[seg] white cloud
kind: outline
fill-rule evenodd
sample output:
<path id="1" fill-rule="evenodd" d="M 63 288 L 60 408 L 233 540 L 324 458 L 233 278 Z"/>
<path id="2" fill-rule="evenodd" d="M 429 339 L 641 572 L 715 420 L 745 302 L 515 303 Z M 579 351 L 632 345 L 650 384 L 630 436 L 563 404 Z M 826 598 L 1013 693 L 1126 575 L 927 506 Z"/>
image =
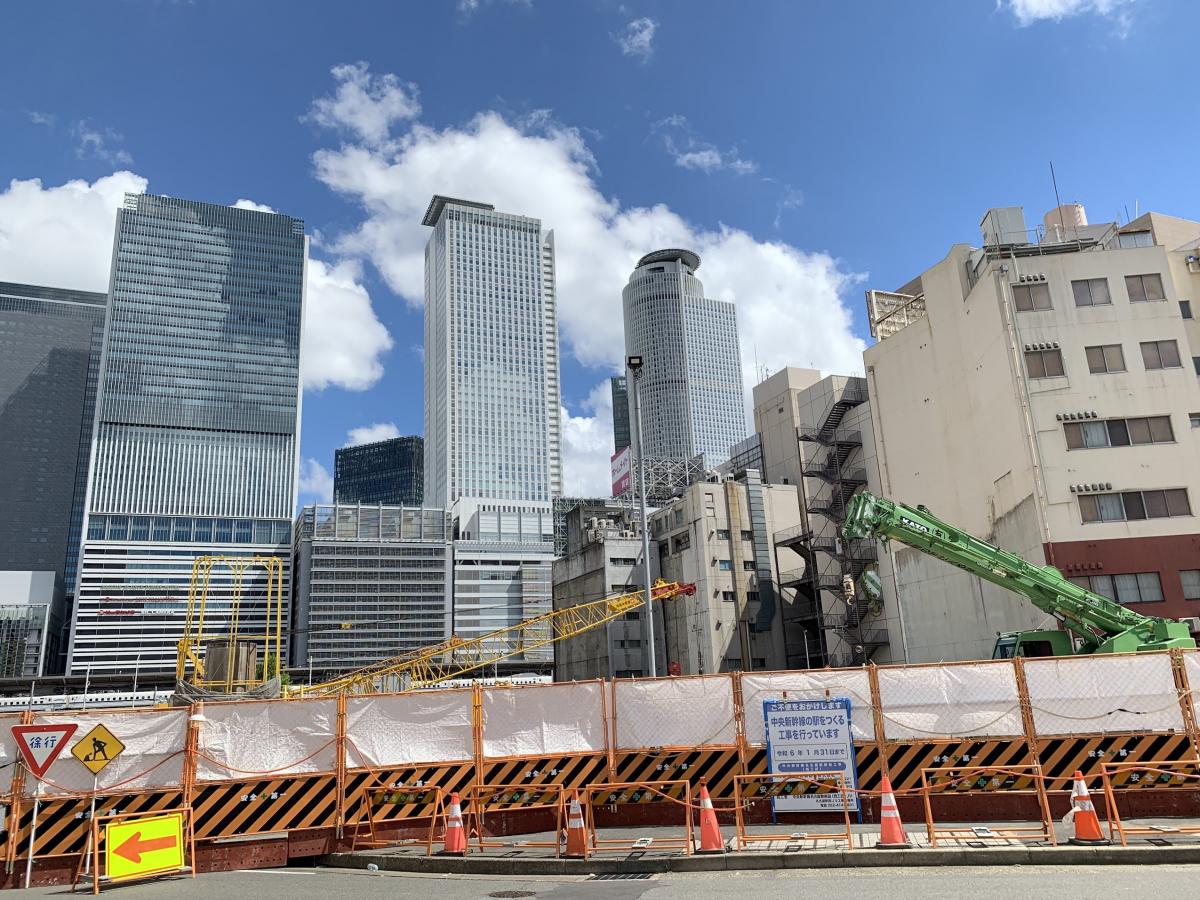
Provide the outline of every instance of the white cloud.
<path id="1" fill-rule="evenodd" d="M 346 442 L 342 445 L 345 447 L 361 445 L 395 438 L 400 436 L 400 431 L 394 423 L 375 423 L 373 424 L 352 429 L 348 432 Z"/>
<path id="2" fill-rule="evenodd" d="M 483 6 L 490 4 L 493 0 L 458 0 L 456 7 L 460 16 L 465 19 L 469 18 Z M 522 6 L 528 8 L 532 6 L 532 0 L 506 0 L 507 4 L 511 6 Z"/>
<path id="3" fill-rule="evenodd" d="M 673 114 L 653 124 L 652 132 L 659 134 L 665 148 L 676 164 L 682 168 L 711 173 L 722 170 L 728 170 L 740 175 L 749 175 L 758 171 L 758 164 L 752 160 L 744 159 L 735 146 L 724 152 L 698 136 L 686 118 L 679 114 Z"/>
<path id="4" fill-rule="evenodd" d="M 126 192 L 141 193 L 147 189 L 147 179 L 127 171 L 119 171 L 89 183 L 85 180 L 73 180 L 61 185 L 45 187 L 39 179 L 12 180 L 0 194 L 0 280 L 101 292 L 108 290 L 116 214 Z"/>
<path id="5" fill-rule="evenodd" d="M 326 127 L 343 129 L 354 133 L 363 141 L 375 144 L 385 139 L 391 126 L 395 123 L 416 117 L 421 112 L 416 85 L 403 83 L 394 74 L 372 75 L 366 61 L 334 66 L 331 72 L 337 84 L 334 96 L 316 98 L 305 118 Z"/>
<path id="6" fill-rule="evenodd" d="M 610 383 L 606 380 L 594 387 L 581 405 L 584 414 L 573 416 L 566 407 L 562 408 L 565 495 L 575 497 L 608 497 L 611 493 L 611 474 L 610 461 L 613 450 L 612 401 Z"/>
<path id="7" fill-rule="evenodd" d="M 56 118 L 53 114 L 29 110 L 27 115 L 31 123 L 50 127 L 55 124 Z"/>
<path id="8" fill-rule="evenodd" d="M 1021 26 L 1027 26 L 1039 21 L 1050 20 L 1058 22 L 1064 19 L 1084 14 L 1092 14 L 1115 18 L 1119 32 L 1124 35 L 1132 23 L 1132 10 L 1135 0 L 998 0 L 1002 5 L 1006 5 L 1012 12 Z"/>
<path id="9" fill-rule="evenodd" d="M 333 497 L 334 479 L 330 472 L 316 460 L 312 458 L 307 458 L 301 461 L 298 486 L 298 491 L 302 498 L 306 498 L 311 502 L 327 503 L 332 502 Z"/>
<path id="10" fill-rule="evenodd" d="M 77 139 L 76 156 L 81 159 L 94 158 L 115 165 L 129 165 L 133 163 L 133 157 L 120 145 L 124 140 L 123 135 L 109 128 L 100 128 L 94 126 L 85 119 L 76 123 L 72 128 L 72 134 Z"/>
<path id="11" fill-rule="evenodd" d="M 414 306 L 422 304 L 424 247 L 430 231 L 419 223 L 432 194 L 438 193 L 491 203 L 501 210 L 537 217 L 556 232 L 559 320 L 565 348 L 582 364 L 617 372 L 624 354 L 621 291 L 636 260 L 648 251 L 665 247 L 687 247 L 702 255 L 699 275 L 709 296 L 737 303 L 746 388 L 755 382 L 754 360 L 773 371 L 790 364 L 841 372 L 861 371 L 863 342 L 852 334 L 851 315 L 843 300 L 862 277 L 846 271 L 829 253 L 802 250 L 780 241 L 763 241 L 738 228 L 697 226 L 664 205 L 627 207 L 601 193 L 595 181 L 595 160 L 579 132 L 541 116 L 515 125 L 496 112 L 483 112 L 461 126 L 439 130 L 415 122 L 385 147 L 346 146 L 318 151 L 313 158 L 318 179 L 361 206 L 363 218 L 358 227 L 333 242 L 338 252 L 370 259 L 393 290 Z M 596 434 L 584 420 L 597 418 L 598 412 L 586 410 L 567 421 L 581 446 L 594 446 Z M 578 476 L 568 468 L 567 481 L 577 484 Z"/>
<path id="12" fill-rule="evenodd" d="M 654 51 L 653 40 L 660 24 L 654 19 L 647 17 L 642 17 L 631 21 L 625 25 L 623 29 L 612 36 L 620 47 L 624 55 L 633 57 L 645 62 L 651 58 Z"/>
<path id="13" fill-rule="evenodd" d="M 267 205 L 258 203 L 252 200 L 242 198 L 237 200 L 233 205 L 234 208 L 243 209 L 269 213 L 276 213 L 275 209 Z"/>
<path id="14" fill-rule="evenodd" d="M 382 356 L 394 345 L 391 336 L 374 311 L 368 291 L 361 282 L 361 267 L 356 260 L 344 259 L 330 264 L 311 257 L 309 263 L 301 369 L 304 388 L 317 390 L 332 386 L 353 390 L 367 390 L 383 376 Z"/>

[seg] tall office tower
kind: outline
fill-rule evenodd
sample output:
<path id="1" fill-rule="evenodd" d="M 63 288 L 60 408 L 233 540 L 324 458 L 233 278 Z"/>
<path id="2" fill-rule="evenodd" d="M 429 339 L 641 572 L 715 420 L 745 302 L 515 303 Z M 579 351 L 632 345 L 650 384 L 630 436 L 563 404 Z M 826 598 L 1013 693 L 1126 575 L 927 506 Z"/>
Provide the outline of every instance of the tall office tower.
<path id="1" fill-rule="evenodd" d="M 629 397 L 626 376 L 613 376 L 610 380 L 613 416 L 614 453 L 618 453 L 631 445 Z"/>
<path id="2" fill-rule="evenodd" d="M 87 505 L 88 511 L 69 661 L 70 672 L 172 669 L 184 623 L 192 562 L 200 554 L 280 556 L 290 573 L 292 515 L 296 504 L 300 407 L 299 361 L 305 278 L 306 240 L 302 221 L 283 215 L 147 195 L 128 195 L 118 215 Z M 241 633 L 265 631 L 265 571 L 251 568 L 241 585 Z M 205 631 L 222 631 L 237 584 L 230 568 L 220 566 L 209 589 Z"/>
<path id="3" fill-rule="evenodd" d="M 690 458 L 701 453 L 710 467 L 727 460 L 730 448 L 747 436 L 735 304 L 705 298 L 703 285 L 695 274 L 701 262 L 698 255 L 685 249 L 665 249 L 642 256 L 623 291 L 626 355 L 642 355 L 645 361 L 639 388 L 644 451 L 647 457 Z"/>
<path id="4" fill-rule="evenodd" d="M 72 599 L 79 551 L 98 376 L 107 303 L 105 294 L 0 282 L 0 459 L 4 460 L 5 476 L 0 483 L 0 571 L 53 573 L 53 577 L 36 577 L 47 616 L 37 657 L 43 668 L 58 669 L 61 628 Z"/>
<path id="5" fill-rule="evenodd" d="M 424 440 L 418 436 L 407 436 L 342 448 L 335 451 L 334 500 L 340 504 L 362 503 L 420 507 L 423 495 L 423 468 Z"/>
<path id="6" fill-rule="evenodd" d="M 425 506 L 450 509 L 461 496 L 546 503 L 561 494 L 562 474 L 559 369 L 553 232 L 543 232 L 540 220 L 498 212 L 490 205 L 434 195 L 422 223 L 433 228 L 425 253 Z"/>

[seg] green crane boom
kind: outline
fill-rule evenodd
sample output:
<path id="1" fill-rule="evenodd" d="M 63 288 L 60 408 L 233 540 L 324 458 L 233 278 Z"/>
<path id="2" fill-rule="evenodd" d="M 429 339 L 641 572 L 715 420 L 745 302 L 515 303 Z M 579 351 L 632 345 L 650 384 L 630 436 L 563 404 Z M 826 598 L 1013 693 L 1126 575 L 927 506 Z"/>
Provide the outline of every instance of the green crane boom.
<path id="1" fill-rule="evenodd" d="M 847 540 L 873 536 L 885 541 L 894 539 L 1028 598 L 1035 606 L 1058 619 L 1080 640 L 1076 648 L 1067 633 L 1061 630 L 1020 632 L 1000 635 L 994 656 L 1035 656 L 1144 651 L 1196 647 L 1187 625 L 1167 619 L 1142 615 L 1071 582 L 1052 566 L 1038 567 L 1015 554 L 986 543 L 938 519 L 925 506 L 910 507 L 863 491 L 851 497 L 842 534 Z"/>

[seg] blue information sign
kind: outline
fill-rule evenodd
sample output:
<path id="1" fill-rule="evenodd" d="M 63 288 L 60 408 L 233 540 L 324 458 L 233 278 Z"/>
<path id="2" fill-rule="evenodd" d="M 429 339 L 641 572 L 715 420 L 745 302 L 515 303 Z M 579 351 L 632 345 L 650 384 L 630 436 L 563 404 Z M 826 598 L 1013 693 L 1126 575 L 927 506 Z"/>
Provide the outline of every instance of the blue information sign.
<path id="1" fill-rule="evenodd" d="M 764 700 L 764 718 L 766 729 L 768 770 L 773 774 L 796 775 L 814 772 L 841 772 L 847 787 L 858 787 L 853 738 L 851 731 L 851 702 L 849 698 L 835 698 L 826 700 Z M 797 796 L 779 796 L 774 799 L 775 809 L 779 811 L 842 811 L 843 801 L 838 792 Z M 850 810 L 859 811 L 858 794 L 851 794 L 847 804 Z"/>

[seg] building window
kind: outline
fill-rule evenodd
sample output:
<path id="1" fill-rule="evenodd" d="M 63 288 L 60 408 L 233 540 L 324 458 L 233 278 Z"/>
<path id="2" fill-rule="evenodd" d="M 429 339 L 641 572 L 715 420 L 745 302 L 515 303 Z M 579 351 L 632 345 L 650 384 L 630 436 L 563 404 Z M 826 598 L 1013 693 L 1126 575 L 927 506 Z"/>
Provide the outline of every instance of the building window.
<path id="1" fill-rule="evenodd" d="M 609 558 L 609 564 L 613 566 L 635 566 L 637 562 L 636 558 Z"/>
<path id="2" fill-rule="evenodd" d="M 719 540 L 728 540 L 730 536 L 729 530 L 725 529 L 716 529 L 716 538 Z"/>
<path id="3" fill-rule="evenodd" d="M 1025 359 L 1029 378 L 1036 379 L 1063 376 L 1065 372 L 1063 366 L 1061 351 L 1056 349 L 1048 350 L 1034 350 L 1025 352 Z"/>
<path id="4" fill-rule="evenodd" d="M 736 598 L 734 592 L 730 591 L 722 591 L 722 598 L 723 602 L 729 602 L 731 603 L 736 602 Z"/>
<path id="5" fill-rule="evenodd" d="M 1179 573 L 1183 595 L 1185 600 L 1200 600 L 1200 570 L 1181 570 Z"/>
<path id="6" fill-rule="evenodd" d="M 1189 413 L 1189 420 L 1191 428 L 1196 428 L 1200 427 L 1200 413 Z"/>
<path id="7" fill-rule="evenodd" d="M 678 553 L 689 548 L 690 546 L 690 533 L 683 533 L 675 537 L 672 542 L 673 550 L 674 553 Z"/>
<path id="8" fill-rule="evenodd" d="M 1171 443 L 1175 441 L 1169 415 L 1139 418 L 1119 419 L 1091 422 L 1068 422 L 1063 425 L 1069 450 L 1162 443 Z"/>
<path id="9" fill-rule="evenodd" d="M 1049 286 L 1044 283 L 1014 285 L 1012 289 L 1015 307 L 1019 311 L 1047 310 L 1052 308 L 1050 297 Z"/>
<path id="10" fill-rule="evenodd" d="M 743 570 L 748 571 L 756 571 L 756 566 L 755 561 L 751 560 L 743 560 Z"/>
<path id="11" fill-rule="evenodd" d="M 1194 369 L 1197 375 L 1200 376 L 1200 357 L 1193 357 L 1193 361 Z"/>
<path id="12" fill-rule="evenodd" d="M 1081 307 L 1105 305 L 1111 305 L 1112 301 L 1105 277 L 1096 279 L 1076 280 L 1071 282 L 1076 307 Z"/>
<path id="13" fill-rule="evenodd" d="M 718 569 L 721 571 L 732 571 L 732 565 L 730 560 L 722 559 L 718 561 Z"/>
<path id="14" fill-rule="evenodd" d="M 1149 370 L 1181 367 L 1181 362 L 1176 341 L 1172 340 L 1141 342 L 1141 349 L 1145 368 Z"/>
<path id="15" fill-rule="evenodd" d="M 1153 246 L 1153 237 L 1151 231 L 1138 231 L 1132 232 L 1122 233 L 1118 235 L 1118 246 L 1123 249 L 1131 248 L 1148 247 Z"/>
<path id="16" fill-rule="evenodd" d="M 1159 572 L 1146 572 L 1115 575 L 1100 575 L 1072 577 L 1070 581 L 1093 592 L 1123 605 L 1138 603 L 1161 602 L 1163 597 Z"/>
<path id="17" fill-rule="evenodd" d="M 1161 276 L 1157 273 L 1125 276 L 1126 285 L 1129 296 L 1130 302 L 1165 300 L 1165 295 Z"/>
<path id="18" fill-rule="evenodd" d="M 1155 490 L 1079 495 L 1079 503 L 1083 522 L 1134 521 L 1154 518 L 1191 516 L 1190 504 L 1186 489 Z"/>
<path id="19" fill-rule="evenodd" d="M 1193 316 L 1190 301 L 1179 301 L 1179 306 L 1182 319 L 1193 319 Z"/>
<path id="20" fill-rule="evenodd" d="M 1120 344 L 1088 346 L 1085 350 L 1090 373 L 1097 374 L 1120 372 L 1126 371 L 1122 348 Z"/>
<path id="21" fill-rule="evenodd" d="M 744 541 L 753 541 L 753 535 L 752 531 L 748 530 L 741 530 L 741 539 Z"/>

